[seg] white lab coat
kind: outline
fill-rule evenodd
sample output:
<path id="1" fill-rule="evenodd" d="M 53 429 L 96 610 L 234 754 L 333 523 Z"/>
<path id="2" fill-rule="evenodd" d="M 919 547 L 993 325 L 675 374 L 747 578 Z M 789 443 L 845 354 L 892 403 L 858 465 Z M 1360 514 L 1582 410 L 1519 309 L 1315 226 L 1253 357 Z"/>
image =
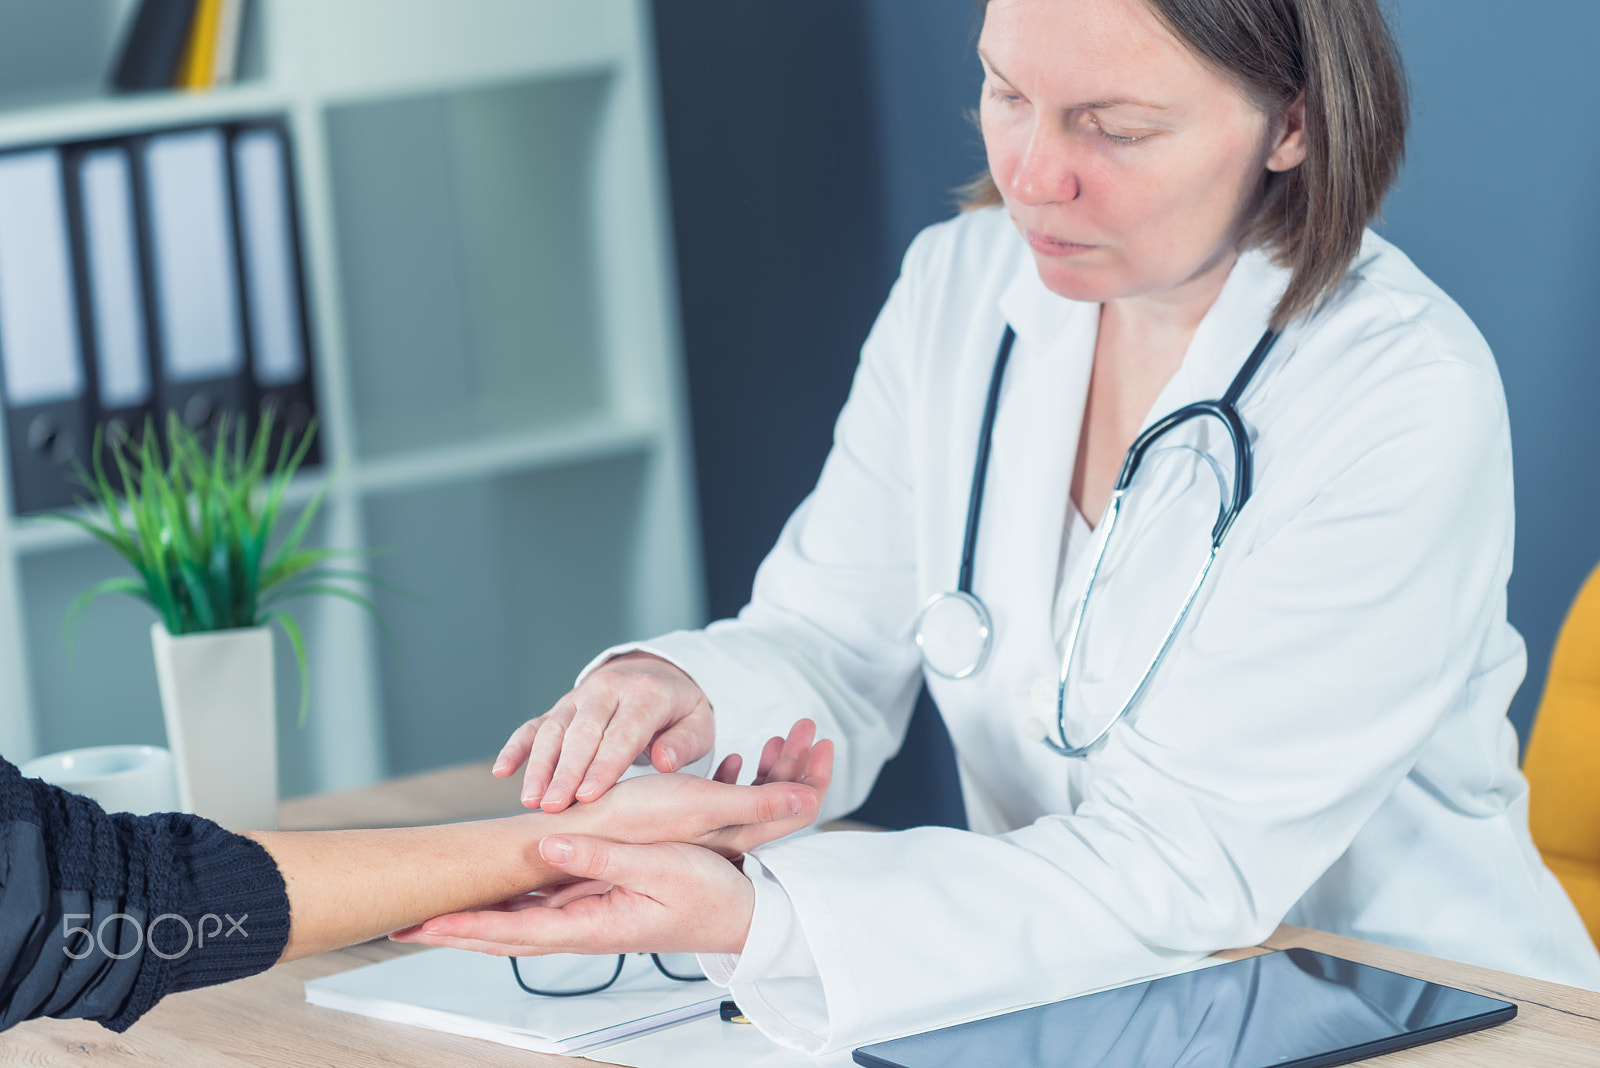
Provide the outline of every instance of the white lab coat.
<path id="1" fill-rule="evenodd" d="M 1505 618 L 1513 535 L 1512 467 L 1506 408 L 1491 351 L 1463 312 L 1394 247 L 1370 232 L 1346 282 L 1313 319 L 1290 326 L 1239 404 L 1255 445 L 1255 488 L 1188 619 L 1142 700 L 1089 761 L 1059 758 L 1018 729 L 1030 715 L 1054 723 L 1053 692 L 1065 622 L 1085 585 L 1088 529 L 1070 522 L 1069 491 L 1099 312 L 1048 292 L 1005 214 L 990 208 L 931 228 L 919 237 L 871 334 L 818 485 L 787 523 L 738 619 L 624 648 L 645 648 L 679 665 L 704 689 L 716 714 L 716 755 L 741 751 L 749 767 L 765 738 L 810 715 L 839 748 L 825 819 L 853 810 L 901 741 L 922 673 L 911 629 L 920 605 L 955 583 L 982 408 L 998 342 L 1008 321 L 1019 335 L 1002 392 L 976 558 L 975 588 L 993 615 L 997 643 L 983 672 L 963 681 L 927 678 L 955 745 L 971 832 L 931 827 L 890 834 L 832 833 L 769 844 L 746 862 L 758 894 L 744 954 L 706 962 L 763 1032 L 811 1052 L 935 1027 L 1174 968 L 1220 948 L 1256 944 L 1282 920 L 1502 969 L 1600 989 L 1600 962 L 1573 908 L 1532 845 L 1508 704 L 1525 671 L 1524 646 Z M 1215 481 L 1196 452 L 1167 452 L 1131 495 L 1086 623 L 1071 716 L 1110 715 L 1161 640 L 1217 511 Z M 1223 392 L 1265 328 L 1288 274 L 1255 251 L 1240 258 L 1149 419 Z M 1193 446 L 1227 461 L 1214 425 L 1189 432 Z"/>

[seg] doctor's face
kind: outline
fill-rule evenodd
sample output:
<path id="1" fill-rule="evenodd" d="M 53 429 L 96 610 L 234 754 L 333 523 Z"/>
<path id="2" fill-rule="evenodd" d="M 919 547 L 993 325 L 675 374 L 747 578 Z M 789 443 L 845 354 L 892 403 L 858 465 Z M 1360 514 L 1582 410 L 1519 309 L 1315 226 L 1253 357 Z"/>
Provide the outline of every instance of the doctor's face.
<path id="1" fill-rule="evenodd" d="M 1197 59 L 1140 0 L 989 0 L 979 48 L 986 74 L 980 113 L 990 172 L 1015 225 L 1031 246 L 1042 281 L 1059 296 L 1094 302 L 1183 292 L 1184 285 L 1231 261 L 1235 243 L 1258 198 L 1267 169 L 1287 170 L 1303 159 L 1302 139 L 1262 113 L 1233 83 Z"/>

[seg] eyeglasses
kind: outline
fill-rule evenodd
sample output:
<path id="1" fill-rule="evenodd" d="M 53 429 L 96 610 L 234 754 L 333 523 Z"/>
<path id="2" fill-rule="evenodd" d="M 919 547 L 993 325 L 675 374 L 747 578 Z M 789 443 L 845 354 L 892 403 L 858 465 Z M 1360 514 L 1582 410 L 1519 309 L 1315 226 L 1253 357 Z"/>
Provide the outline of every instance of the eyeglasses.
<path id="1" fill-rule="evenodd" d="M 569 954 L 552 955 L 509 959 L 518 986 L 529 994 L 547 997 L 571 997 L 600 992 L 612 986 L 621 975 L 628 954 L 616 954 L 614 964 L 609 956 L 588 956 Z M 694 954 L 652 954 L 651 958 L 657 970 L 669 979 L 680 982 L 707 981 Z"/>

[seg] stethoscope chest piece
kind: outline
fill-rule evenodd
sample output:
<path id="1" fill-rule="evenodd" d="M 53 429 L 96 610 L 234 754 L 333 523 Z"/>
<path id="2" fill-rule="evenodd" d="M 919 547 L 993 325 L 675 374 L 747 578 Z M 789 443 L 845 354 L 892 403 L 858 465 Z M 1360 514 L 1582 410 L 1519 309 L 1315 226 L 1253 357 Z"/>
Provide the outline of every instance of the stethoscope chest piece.
<path id="1" fill-rule="evenodd" d="M 993 628 L 991 619 L 985 605 L 972 594 L 960 591 L 949 591 L 935 596 L 924 605 L 916 620 L 915 639 L 929 670 L 945 678 L 961 680 L 981 670 L 987 659 L 992 644 Z"/>

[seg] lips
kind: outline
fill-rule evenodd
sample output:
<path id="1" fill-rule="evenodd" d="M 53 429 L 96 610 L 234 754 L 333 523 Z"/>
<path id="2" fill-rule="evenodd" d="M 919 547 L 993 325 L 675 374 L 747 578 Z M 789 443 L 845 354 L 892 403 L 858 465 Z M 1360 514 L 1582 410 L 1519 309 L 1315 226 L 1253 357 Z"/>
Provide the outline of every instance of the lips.
<path id="1" fill-rule="evenodd" d="M 1025 237 L 1031 248 L 1041 255 L 1057 257 L 1077 255 L 1091 250 L 1097 246 L 1079 243 L 1046 235 L 1032 230 L 1025 230 Z"/>

